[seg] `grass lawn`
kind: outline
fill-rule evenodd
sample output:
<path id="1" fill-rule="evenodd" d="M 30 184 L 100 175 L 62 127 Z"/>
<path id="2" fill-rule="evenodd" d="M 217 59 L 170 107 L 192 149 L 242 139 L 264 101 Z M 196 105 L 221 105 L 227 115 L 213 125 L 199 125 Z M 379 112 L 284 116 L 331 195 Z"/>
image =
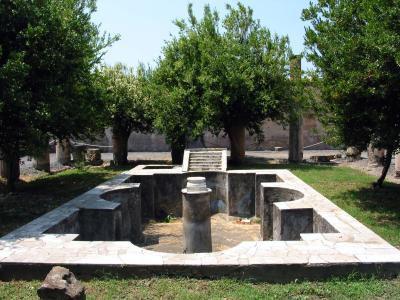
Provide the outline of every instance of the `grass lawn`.
<path id="1" fill-rule="evenodd" d="M 352 276 L 348 278 L 336 278 L 323 282 L 298 282 L 282 285 L 278 284 L 256 283 L 228 279 L 212 280 L 205 280 L 181 278 L 160 278 L 138 279 L 97 278 L 85 282 L 88 299 L 288 299 L 396 299 L 400 299 L 400 278 L 388 280 Z M 375 178 L 349 168 L 327 166 L 293 165 L 267 165 L 258 161 L 249 160 L 242 168 L 288 168 L 296 175 L 395 246 L 400 248 L 400 185 L 386 183 L 383 189 L 375 191 L 370 188 Z M 13 195 L 0 196 L 0 236 L 24 224 L 51 209 L 93 187 L 122 171 L 121 169 L 103 168 L 85 168 L 83 169 L 69 170 L 58 174 L 41 177 L 19 185 L 19 192 Z M 0 299 L 35 299 L 37 288 L 41 281 L 15 281 L 13 282 L 0 282 Z"/>

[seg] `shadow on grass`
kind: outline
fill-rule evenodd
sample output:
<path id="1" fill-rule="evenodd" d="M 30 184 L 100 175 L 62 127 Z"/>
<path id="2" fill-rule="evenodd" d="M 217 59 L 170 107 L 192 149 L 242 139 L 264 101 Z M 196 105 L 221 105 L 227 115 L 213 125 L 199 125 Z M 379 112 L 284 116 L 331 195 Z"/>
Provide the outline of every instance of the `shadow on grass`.
<path id="1" fill-rule="evenodd" d="M 368 187 L 364 187 L 348 190 L 337 194 L 337 197 L 342 199 L 350 205 L 358 208 L 359 212 L 353 210 L 354 217 L 358 219 L 370 227 L 388 241 L 398 247 L 400 247 L 400 185 L 392 183 L 385 183 L 382 189 L 375 190 Z"/>

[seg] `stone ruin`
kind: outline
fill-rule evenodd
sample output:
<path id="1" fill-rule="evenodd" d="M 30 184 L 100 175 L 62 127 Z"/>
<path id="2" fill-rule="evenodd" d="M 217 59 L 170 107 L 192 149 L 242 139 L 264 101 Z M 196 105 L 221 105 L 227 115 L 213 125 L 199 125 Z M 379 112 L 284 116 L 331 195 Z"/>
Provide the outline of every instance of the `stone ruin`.
<path id="1" fill-rule="evenodd" d="M 87 277 L 99 272 L 113 273 L 122 276 L 152 276 L 160 274 L 205 277 L 223 277 L 248 278 L 278 282 L 285 282 L 297 279 L 322 279 L 332 276 L 346 275 L 353 272 L 391 276 L 400 273 L 400 251 L 391 245 L 287 170 L 228 170 L 186 171 L 180 166 L 152 165 L 140 165 L 115 177 L 10 233 L 0 239 L 0 280 L 43 278 L 54 265 L 65 267 L 73 271 L 78 277 Z M 183 216 L 186 253 L 173 253 L 150 251 L 140 246 L 143 240 L 143 220 L 166 215 Z M 218 213 L 224 214 L 228 217 L 260 218 L 260 241 L 244 240 L 234 247 L 214 252 L 210 236 L 209 216 Z"/>

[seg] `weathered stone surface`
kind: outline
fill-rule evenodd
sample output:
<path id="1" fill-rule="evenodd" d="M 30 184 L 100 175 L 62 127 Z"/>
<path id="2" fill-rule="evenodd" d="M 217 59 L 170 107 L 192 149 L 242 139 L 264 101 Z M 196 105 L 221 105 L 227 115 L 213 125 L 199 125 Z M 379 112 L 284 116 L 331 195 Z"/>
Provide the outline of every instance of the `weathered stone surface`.
<path id="1" fill-rule="evenodd" d="M 250 217 L 254 216 L 255 212 L 255 173 L 228 173 L 228 188 L 227 190 L 229 207 L 228 211 L 229 215 L 233 216 L 246 217 Z"/>
<path id="2" fill-rule="evenodd" d="M 279 205 L 279 203 L 274 203 L 273 208 L 273 240 L 280 241 L 289 241 L 300 240 L 300 233 L 313 233 L 313 208 L 288 209 Z"/>
<path id="3" fill-rule="evenodd" d="M 228 205 L 227 196 L 227 188 L 226 184 L 227 172 L 191 172 L 186 176 L 201 176 L 206 178 L 206 182 L 207 188 L 211 188 L 210 202 L 211 200 L 211 213 L 220 213 L 218 212 L 227 213 L 227 203 Z M 183 186 L 187 185 L 186 184 L 186 180 L 184 177 Z"/>
<path id="4" fill-rule="evenodd" d="M 62 140 L 58 140 L 56 144 L 56 154 L 57 162 L 62 165 L 69 165 L 71 161 L 71 148 L 70 143 L 68 139 L 64 139 Z"/>
<path id="5" fill-rule="evenodd" d="M 155 215 L 156 218 L 162 219 L 169 215 L 177 216 L 178 217 L 182 216 L 182 202 L 180 201 L 181 197 L 181 190 L 183 187 L 183 174 L 155 174 L 153 177 Z"/>
<path id="6" fill-rule="evenodd" d="M 75 145 L 72 150 L 72 155 L 74 163 L 75 162 L 83 162 L 85 161 L 86 147 L 85 145 Z"/>
<path id="7" fill-rule="evenodd" d="M 81 283 L 77 280 L 74 274 L 69 270 L 65 268 L 59 266 L 55 266 L 48 274 L 40 288 L 36 291 L 39 297 L 44 300 L 57 300 L 68 299 L 81 300 L 86 299 L 85 290 Z"/>
<path id="8" fill-rule="evenodd" d="M 400 176 L 400 153 L 399 153 L 395 155 L 395 177 L 399 178 Z"/>
<path id="9" fill-rule="evenodd" d="M 292 117 L 289 124 L 289 156 L 288 158 L 290 162 L 299 163 L 303 161 L 303 149 L 304 145 L 303 130 L 303 117 L 301 113 L 301 109 L 299 106 L 296 112 L 299 114 L 295 117 Z M 301 80 L 301 55 L 292 55 L 290 62 L 290 80 Z"/>
<path id="10" fill-rule="evenodd" d="M 259 218 L 261 215 L 261 183 L 264 182 L 273 182 L 282 181 L 275 175 L 277 174 L 256 174 L 255 177 L 255 216 Z"/>
<path id="11" fill-rule="evenodd" d="M 355 147 L 351 146 L 346 149 L 346 156 L 348 161 L 360 160 L 361 152 Z"/>
<path id="12" fill-rule="evenodd" d="M 243 170 L 227 171 L 226 175 L 234 173 L 275 174 L 278 182 L 270 182 L 262 183 L 263 191 L 262 195 L 263 199 L 271 193 L 266 188 L 282 187 L 298 191 L 303 197 L 292 197 L 278 196 L 285 203 L 279 203 L 288 209 L 314 208 L 314 224 L 313 233 L 300 234 L 301 241 L 245 241 L 233 248 L 214 253 L 179 254 L 154 252 L 142 249 L 129 242 L 99 241 L 94 242 L 82 240 L 76 222 L 81 207 L 113 210 L 118 207 L 119 203 L 98 199 L 105 193 L 116 186 L 130 181 L 133 176 L 164 174 L 164 182 L 170 177 L 174 178 L 181 176 L 182 183 L 188 174 L 183 172 L 179 167 L 172 169 L 150 169 L 144 166 L 139 166 L 134 169 L 123 173 L 5 236 L 0 239 L 0 280 L 43 278 L 48 271 L 47 266 L 60 264 L 74 266 L 74 271 L 86 276 L 94 275 L 99 269 L 122 276 L 151 276 L 159 274 L 171 274 L 183 276 L 256 278 L 276 282 L 283 282 L 298 279 L 320 279 L 332 276 L 347 275 L 353 272 L 389 276 L 398 275 L 400 271 L 400 251 L 389 244 L 365 226 L 360 223 L 287 170 Z M 66 230 L 70 223 L 73 229 Z"/>
<path id="13" fill-rule="evenodd" d="M 134 183 L 140 183 L 141 195 L 140 194 L 141 201 L 142 218 L 155 218 L 154 197 L 154 185 L 153 176 L 151 175 L 137 175 L 130 177 L 129 182 Z"/>
<path id="14" fill-rule="evenodd" d="M 184 242 L 184 253 L 193 253 L 212 252 L 211 227 L 210 196 L 211 190 L 206 188 L 206 179 L 203 177 L 189 177 L 187 180 L 187 188 L 182 190 L 183 208 L 183 220 Z"/>
<path id="15" fill-rule="evenodd" d="M 280 183 L 261 183 L 261 201 L 260 206 L 262 214 L 261 215 L 261 235 L 263 240 L 268 240 L 273 238 L 273 204 L 276 202 L 287 202 L 296 200 L 302 198 L 304 195 L 299 191 L 292 189 L 288 188 L 286 184 Z"/>
<path id="16" fill-rule="evenodd" d="M 289 125 L 289 156 L 288 158 L 290 162 L 298 163 L 303 161 L 303 120 L 301 116 L 295 120 L 291 121 Z"/>
<path id="17" fill-rule="evenodd" d="M 50 156 L 49 149 L 45 149 L 41 154 L 34 157 L 33 160 L 33 167 L 37 170 L 48 172 L 50 172 Z"/>
<path id="18" fill-rule="evenodd" d="M 120 203 L 119 212 L 121 212 L 117 215 L 121 218 L 116 220 L 118 225 L 116 240 L 130 241 L 134 243 L 140 243 L 143 237 L 142 232 L 141 223 L 141 211 L 140 186 L 138 189 L 137 184 L 130 183 L 132 184 L 127 183 L 118 186 L 117 188 L 103 194 L 102 198 L 113 202 Z"/>
<path id="19" fill-rule="evenodd" d="M 86 152 L 86 159 L 89 164 L 94 166 L 101 165 L 103 162 L 101 158 L 101 152 L 99 148 L 88 148 Z"/>
<path id="20" fill-rule="evenodd" d="M 375 168 L 379 166 L 382 166 L 383 164 L 385 154 L 385 150 L 381 148 L 373 148 L 372 145 L 369 145 L 368 150 L 368 168 Z"/>
<path id="21" fill-rule="evenodd" d="M 316 163 L 321 162 L 329 162 L 337 157 L 335 156 L 337 155 L 318 155 L 314 156 L 311 156 L 310 159 L 311 161 Z"/>

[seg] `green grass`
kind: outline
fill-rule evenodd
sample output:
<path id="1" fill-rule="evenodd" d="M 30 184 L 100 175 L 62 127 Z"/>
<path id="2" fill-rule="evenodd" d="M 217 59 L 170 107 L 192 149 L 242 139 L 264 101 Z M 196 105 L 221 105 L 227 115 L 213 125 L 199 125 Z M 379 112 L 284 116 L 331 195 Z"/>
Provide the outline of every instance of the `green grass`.
<path id="1" fill-rule="evenodd" d="M 83 282 L 87 290 L 88 299 L 322 299 L 400 299 L 400 278 L 390 280 L 371 278 L 358 278 L 353 276 L 348 278 L 331 279 L 323 282 L 298 282 L 287 284 L 279 284 L 257 283 L 227 279 L 215 280 L 161 277 L 144 279 L 134 279 L 98 278 Z M 240 168 L 288 168 L 296 175 L 395 246 L 400 247 L 400 185 L 386 183 L 383 189 L 373 190 L 370 185 L 375 179 L 356 170 L 341 167 L 301 165 L 266 165 L 264 161 L 248 160 L 246 164 Z M 2 198 L 0 216 L 1 223 L 0 228 L 3 233 L 24 224 L 29 220 L 60 204 L 122 171 L 108 168 L 88 168 L 81 170 L 72 170 L 49 176 L 42 177 L 19 186 L 18 200 L 9 195 Z M 35 299 L 39 281 L 14 281 L 12 282 L 0 282 L 0 299 Z M 12 225 L 3 225 L 8 222 Z M 7 208 L 5 213 L 3 207 Z"/>
<path id="2" fill-rule="evenodd" d="M 230 279 L 211 280 L 199 279 L 158 277 L 146 279 L 97 279 L 82 282 L 86 288 L 87 299 L 322 299 L 400 299 L 400 280 L 382 280 L 370 278 L 362 279 L 351 278 L 341 279 L 332 279 L 326 282 L 306 282 L 283 284 L 255 283 Z M 6 283 L 0 283 L 0 299 L 34 299 L 36 295 L 36 290 L 40 285 L 39 281 L 17 281 Z"/>

